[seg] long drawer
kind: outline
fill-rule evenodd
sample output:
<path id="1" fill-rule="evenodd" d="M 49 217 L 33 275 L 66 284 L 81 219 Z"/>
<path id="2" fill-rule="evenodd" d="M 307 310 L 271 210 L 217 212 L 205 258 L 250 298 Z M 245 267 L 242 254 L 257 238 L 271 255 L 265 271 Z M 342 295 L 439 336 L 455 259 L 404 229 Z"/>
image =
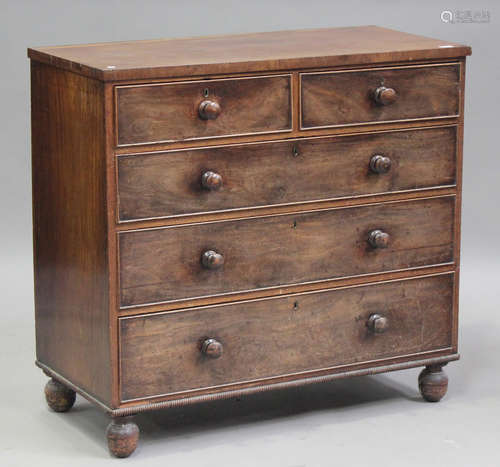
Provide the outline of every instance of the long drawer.
<path id="1" fill-rule="evenodd" d="M 141 398 L 244 382 L 371 361 L 372 367 L 378 360 L 444 349 L 451 347 L 453 288 L 453 273 L 439 276 L 403 280 L 329 291 L 181 311 L 120 319 L 120 371 L 122 400 Z"/>
<path id="2" fill-rule="evenodd" d="M 334 278 L 448 263 L 453 261 L 454 195 L 437 198 L 385 203 L 349 208 L 342 208 L 295 214 L 121 232 L 119 236 L 120 282 L 120 302 L 123 307 L 273 287 Z"/>
<path id="3" fill-rule="evenodd" d="M 301 73 L 301 129 L 324 127 L 329 127 L 432 118 L 456 117 L 459 113 L 460 89 L 460 65 L 452 64 L 411 66 L 405 67 L 390 67 L 359 71 L 343 71 L 308 73 Z"/>
<path id="4" fill-rule="evenodd" d="M 291 75 L 277 75 L 273 76 L 223 79 L 141 85 L 116 86 L 117 142 L 118 146 L 241 135 L 291 131 Z"/>
<path id="5" fill-rule="evenodd" d="M 118 182 L 119 216 L 121 221 L 174 216 L 188 214 L 303 202 L 450 185 L 455 184 L 456 166 L 456 126 L 448 127 L 388 132 L 366 135 L 314 138 L 285 142 L 239 145 L 144 154 L 118 156 Z"/>

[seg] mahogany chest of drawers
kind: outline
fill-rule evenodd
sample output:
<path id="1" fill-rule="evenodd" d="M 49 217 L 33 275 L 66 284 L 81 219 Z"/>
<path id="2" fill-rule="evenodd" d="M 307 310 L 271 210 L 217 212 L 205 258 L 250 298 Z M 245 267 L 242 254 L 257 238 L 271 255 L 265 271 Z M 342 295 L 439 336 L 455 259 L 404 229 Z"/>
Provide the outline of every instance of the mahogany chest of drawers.
<path id="1" fill-rule="evenodd" d="M 447 379 L 441 367 L 458 358 L 457 343 L 460 216 L 465 60 L 469 47 L 371 26 L 362 27 L 28 49 L 31 60 L 34 251 L 37 365 L 51 378 L 44 391 L 51 409 L 69 411 L 78 392 L 113 417 L 107 433 L 111 453 L 124 458 L 134 451 L 140 432 L 130 416 L 145 411 L 340 378 L 424 366 L 418 383 L 424 399 L 437 402 L 446 392 Z"/>

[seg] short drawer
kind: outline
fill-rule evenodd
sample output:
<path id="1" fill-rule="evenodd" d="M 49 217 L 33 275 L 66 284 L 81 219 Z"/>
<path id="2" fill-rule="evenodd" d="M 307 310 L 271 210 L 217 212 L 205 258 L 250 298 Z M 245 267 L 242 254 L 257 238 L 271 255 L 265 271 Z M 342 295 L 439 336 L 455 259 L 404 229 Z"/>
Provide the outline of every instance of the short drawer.
<path id="1" fill-rule="evenodd" d="M 286 142 L 240 145 L 154 153 L 118 156 L 118 192 L 120 221 L 167 217 L 180 215 L 323 200 L 353 196 L 454 185 L 456 172 L 456 127 L 437 128 L 390 132 L 366 135 L 314 138 Z"/>
<path id="2" fill-rule="evenodd" d="M 456 117 L 459 113 L 460 81 L 460 64 L 444 64 L 401 67 L 390 67 L 359 71 L 345 71 L 310 73 L 301 73 L 301 129 L 329 127 L 435 118 Z"/>
<path id="3" fill-rule="evenodd" d="M 447 263 L 453 261 L 454 196 L 403 202 L 394 202 L 350 208 L 341 208 L 290 215 L 274 216 L 123 232 L 119 233 L 120 277 L 120 301 L 122 307 L 238 292 L 371 273 Z"/>
<path id="4" fill-rule="evenodd" d="M 198 139 L 251 134 L 291 131 L 291 75 L 278 75 L 276 76 L 238 78 L 143 85 L 116 86 L 117 140 L 118 146 Z"/>
<path id="5" fill-rule="evenodd" d="M 417 356 L 424 352 L 449 349 L 452 340 L 453 274 L 402 280 L 391 282 L 220 306 L 120 319 L 120 369 L 122 400 L 128 400 L 241 383 L 286 375 L 289 379 L 308 376 L 304 372 L 332 369 L 341 365 L 360 364 L 369 361 L 371 366 L 382 364 L 385 359 L 403 356 Z"/>

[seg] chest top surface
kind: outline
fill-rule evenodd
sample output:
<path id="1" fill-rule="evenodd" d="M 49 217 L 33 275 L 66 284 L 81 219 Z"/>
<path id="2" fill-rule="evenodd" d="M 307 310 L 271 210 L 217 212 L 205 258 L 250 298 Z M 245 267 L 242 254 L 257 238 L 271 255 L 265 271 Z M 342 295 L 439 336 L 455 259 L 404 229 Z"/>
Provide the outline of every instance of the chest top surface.
<path id="1" fill-rule="evenodd" d="M 471 54 L 470 47 L 375 26 L 314 29 L 219 36 L 104 43 L 28 48 L 28 56 L 33 59 L 104 81 L 165 78 L 192 75 L 206 75 L 232 73 L 271 72 L 287 69 L 343 66 L 402 61 L 456 58 Z"/>

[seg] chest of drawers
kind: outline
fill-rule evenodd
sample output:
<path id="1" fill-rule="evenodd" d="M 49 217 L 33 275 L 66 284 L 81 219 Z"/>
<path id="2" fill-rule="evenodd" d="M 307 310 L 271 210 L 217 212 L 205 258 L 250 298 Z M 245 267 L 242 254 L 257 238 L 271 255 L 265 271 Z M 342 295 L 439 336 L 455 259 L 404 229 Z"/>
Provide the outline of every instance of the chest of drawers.
<path id="1" fill-rule="evenodd" d="M 448 389 L 442 366 L 457 358 L 458 288 L 465 59 L 469 47 L 371 26 L 228 36 L 28 49 L 31 65 L 34 256 L 37 365 L 51 378 L 44 390 L 50 407 L 58 412 L 71 409 L 77 392 L 113 417 L 106 433 L 111 453 L 124 458 L 134 451 L 140 432 L 131 417 L 139 412 L 336 379 L 423 366 L 418 385 L 425 400 L 439 401 Z"/>

